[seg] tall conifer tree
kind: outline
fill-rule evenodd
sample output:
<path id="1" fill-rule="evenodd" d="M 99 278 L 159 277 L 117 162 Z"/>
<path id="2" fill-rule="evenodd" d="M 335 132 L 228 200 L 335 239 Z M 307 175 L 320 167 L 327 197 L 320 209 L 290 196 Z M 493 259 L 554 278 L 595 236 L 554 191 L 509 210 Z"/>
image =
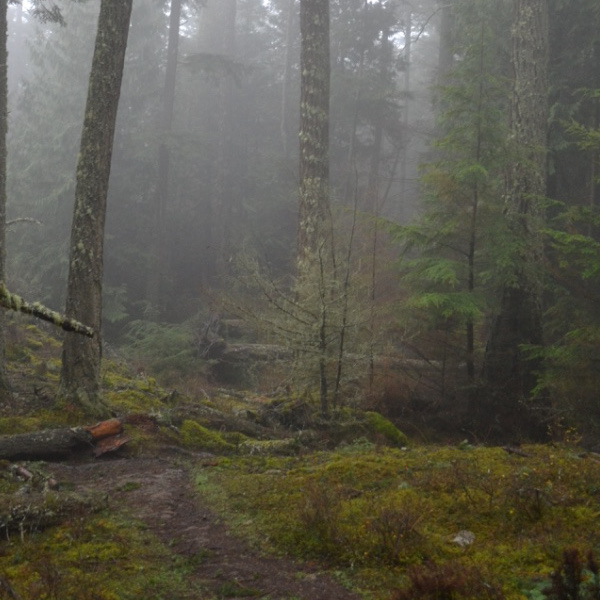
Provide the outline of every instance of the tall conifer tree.
<path id="1" fill-rule="evenodd" d="M 0 7 L 0 282 L 4 282 L 5 278 L 6 252 L 6 207 L 7 195 L 6 191 L 7 157 L 8 88 L 8 58 L 7 43 L 8 39 L 7 22 L 8 0 L 0 0 Z M 0 309 L 0 399 L 6 399 L 10 391 L 5 365 L 5 318 L 4 311 Z"/>
<path id="2" fill-rule="evenodd" d="M 94 54 L 89 82 L 87 102 L 77 172 L 74 213 L 71 236 L 67 308 L 67 315 L 91 326 L 97 332 L 93 339 L 66 333 L 63 349 L 59 397 L 82 405 L 88 412 L 100 415 L 104 410 L 102 402 L 100 368 L 102 354 L 101 336 L 104 222 L 114 134 L 130 20 L 132 0 L 102 0 L 100 10 Z"/>
<path id="3" fill-rule="evenodd" d="M 326 276 L 332 244 L 329 219 L 329 122 L 330 76 L 329 0 L 300 0 L 301 55 L 301 87 L 299 144 L 300 148 L 299 220 L 298 227 L 297 262 L 301 301 L 316 301 L 313 345 L 318 359 L 321 410 L 323 414 L 328 413 L 327 357 L 328 299 Z"/>
<path id="4" fill-rule="evenodd" d="M 541 275 L 540 270 L 543 250 L 540 230 L 546 187 L 547 112 L 548 80 L 548 0 L 514 0 L 514 15 L 512 35 L 512 55 L 514 78 L 511 106 L 511 135 L 517 155 L 507 173 L 505 210 L 514 240 L 511 273 L 504 286 L 499 313 L 495 321 L 487 347 L 485 362 L 485 375 L 494 392 L 500 390 L 502 409 L 510 412 L 520 409 L 520 401 L 529 397 L 536 383 L 536 371 L 539 365 L 528 360 L 522 349 L 524 345 L 539 345 L 542 341 Z"/>

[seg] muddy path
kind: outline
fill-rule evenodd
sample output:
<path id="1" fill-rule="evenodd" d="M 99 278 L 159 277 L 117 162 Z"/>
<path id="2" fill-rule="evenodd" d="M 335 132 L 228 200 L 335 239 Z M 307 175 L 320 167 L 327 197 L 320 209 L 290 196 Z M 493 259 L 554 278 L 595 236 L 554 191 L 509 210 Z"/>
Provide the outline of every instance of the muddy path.
<path id="1" fill-rule="evenodd" d="M 61 482 L 81 493 L 100 491 L 109 498 L 109 507 L 118 510 L 125 510 L 138 519 L 174 553 L 193 559 L 194 570 L 190 577 L 208 592 L 199 599 L 252 597 L 273 600 L 359 600 L 359 596 L 347 590 L 328 575 L 321 573 L 314 567 L 286 559 L 261 555 L 242 540 L 232 535 L 220 519 L 194 490 L 188 471 L 179 459 L 164 458 L 125 458 L 73 464 L 57 463 L 48 465 L 48 469 Z"/>

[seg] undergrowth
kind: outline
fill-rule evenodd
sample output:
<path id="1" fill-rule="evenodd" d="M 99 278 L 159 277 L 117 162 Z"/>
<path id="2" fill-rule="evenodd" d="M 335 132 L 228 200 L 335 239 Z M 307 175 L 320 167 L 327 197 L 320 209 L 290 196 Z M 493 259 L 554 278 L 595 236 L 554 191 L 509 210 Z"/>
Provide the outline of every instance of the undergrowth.
<path id="1" fill-rule="evenodd" d="M 254 457 L 224 459 L 208 476 L 212 485 L 201 489 L 220 489 L 219 501 L 225 514 L 235 514 L 245 530 L 273 551 L 285 551 L 304 558 L 319 560 L 352 576 L 355 584 L 374 593 L 377 598 L 388 598 L 390 589 L 397 589 L 397 598 L 504 598 L 511 600 L 539 597 L 540 590 L 547 586 L 564 548 L 574 546 L 589 550 L 598 546 L 597 525 L 600 509 L 600 462 L 592 455 L 579 455 L 568 447 L 527 446 L 518 453 L 509 453 L 500 448 L 469 447 L 419 447 L 408 449 L 379 448 L 364 442 L 332 452 L 316 453 L 294 458 Z M 438 579 L 440 589 L 421 596 L 416 591 L 419 585 L 434 589 Z M 489 591 L 487 597 L 476 591 L 478 586 Z"/>
<path id="2" fill-rule="evenodd" d="M 188 598 L 191 590 L 184 576 L 190 569 L 184 560 L 171 555 L 136 523 L 105 512 L 91 516 L 85 512 L 75 511 L 59 525 L 45 531 L 29 533 L 24 538 L 12 537 L 0 547 L 0 598 L 21 598 L 25 600 L 130 600 L 149 597 L 171 599 Z"/>
<path id="3" fill-rule="evenodd" d="M 319 561 L 374 600 L 476 600 L 596 600 L 599 586 L 595 559 L 600 549 L 597 527 L 600 510 L 600 465 L 597 455 L 580 452 L 575 446 L 526 446 L 517 450 L 469 446 L 411 446 L 401 432 L 377 413 L 348 414 L 333 423 L 312 422 L 313 433 L 285 424 L 290 415 L 286 405 L 259 398 L 252 404 L 244 394 L 227 411 L 217 395 L 204 392 L 200 403 L 163 390 L 151 376 L 133 373 L 126 363 L 105 361 L 104 386 L 107 400 L 117 414 L 124 415 L 131 446 L 139 452 L 161 443 L 182 445 L 190 454 L 209 451 L 220 455 L 211 468 L 197 472 L 198 488 L 238 534 L 250 537 L 262 549 Z M 177 559 L 133 521 L 74 499 L 65 511 L 54 505 L 52 495 L 40 496 L 39 506 L 19 498 L 9 477 L 0 477 L 0 504 L 7 541 L 0 545 L 0 599 L 11 591 L 25 599 L 107 600 L 149 597 L 173 599 L 191 597 L 184 578 L 189 565 Z M 57 341 L 33 325 L 8 330 L 9 371 L 22 374 L 34 392 L 23 401 L 1 407 L 0 435 L 81 423 L 83 416 L 72 406 L 58 406 L 52 401 L 58 380 Z M 257 420 L 272 403 L 270 417 L 278 422 L 280 439 L 257 439 L 229 429 L 234 420 L 225 415 L 253 414 Z M 310 448 L 332 448 L 336 450 L 313 452 Z"/>

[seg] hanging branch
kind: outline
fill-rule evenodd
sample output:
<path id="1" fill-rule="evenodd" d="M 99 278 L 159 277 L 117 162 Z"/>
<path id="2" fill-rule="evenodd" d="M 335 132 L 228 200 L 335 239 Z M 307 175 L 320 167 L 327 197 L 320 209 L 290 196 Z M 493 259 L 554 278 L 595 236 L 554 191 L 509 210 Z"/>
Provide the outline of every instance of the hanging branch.
<path id="1" fill-rule="evenodd" d="M 49 309 L 38 302 L 30 304 L 19 296 L 10 292 L 6 287 L 3 282 L 0 282 L 0 306 L 8 309 L 13 310 L 34 316 L 40 319 L 50 322 L 66 331 L 82 334 L 90 338 L 94 336 L 94 330 L 77 321 L 68 318 L 56 312 Z"/>
<path id="2" fill-rule="evenodd" d="M 31 223 L 42 226 L 42 222 L 36 219 L 32 218 L 25 217 L 21 217 L 21 218 L 12 219 L 7 221 L 6 224 L 7 227 L 10 227 L 15 224 L 22 223 Z"/>

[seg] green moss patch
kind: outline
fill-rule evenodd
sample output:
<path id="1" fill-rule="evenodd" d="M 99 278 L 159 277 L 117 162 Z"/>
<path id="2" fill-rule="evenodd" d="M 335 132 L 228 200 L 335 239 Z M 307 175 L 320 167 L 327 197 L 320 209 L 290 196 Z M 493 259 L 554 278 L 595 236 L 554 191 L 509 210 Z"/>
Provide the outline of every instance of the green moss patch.
<path id="1" fill-rule="evenodd" d="M 377 412 L 370 411 L 365 413 L 365 417 L 366 421 L 374 433 L 380 436 L 390 445 L 399 447 L 408 446 L 408 438 L 390 421 Z"/>
<path id="2" fill-rule="evenodd" d="M 219 433 L 209 429 L 192 420 L 185 420 L 181 426 L 179 433 L 182 442 L 186 447 L 214 452 L 232 451 L 235 447 L 232 444 L 228 443 Z"/>
<path id="3" fill-rule="evenodd" d="M 147 598 L 187 598 L 193 591 L 185 577 L 189 569 L 181 559 L 175 559 L 150 536 L 133 522 L 104 515 L 98 515 L 92 518 L 86 515 L 74 513 L 59 526 L 43 532 L 28 534 L 22 538 L 16 537 L 0 543 L 0 571 L 13 590 L 23 598 L 60 598 L 76 600 L 129 600 Z M 199 589 L 194 597 L 204 597 Z"/>
<path id="4" fill-rule="evenodd" d="M 500 448 L 458 447 L 422 447 L 402 450 L 359 443 L 331 453 L 318 453 L 298 458 L 250 457 L 225 460 L 208 474 L 210 481 L 224 491 L 226 513 L 246 516 L 254 531 L 273 548 L 307 558 L 317 558 L 351 574 L 353 578 L 377 597 L 389 597 L 390 590 L 408 587 L 407 571 L 427 564 L 474 567 L 509 599 L 526 598 L 539 582 L 547 582 L 565 547 L 579 546 L 584 553 L 598 545 L 596 526 L 600 513 L 600 463 L 594 456 L 578 455 L 568 448 L 529 446 L 514 454 Z"/>

